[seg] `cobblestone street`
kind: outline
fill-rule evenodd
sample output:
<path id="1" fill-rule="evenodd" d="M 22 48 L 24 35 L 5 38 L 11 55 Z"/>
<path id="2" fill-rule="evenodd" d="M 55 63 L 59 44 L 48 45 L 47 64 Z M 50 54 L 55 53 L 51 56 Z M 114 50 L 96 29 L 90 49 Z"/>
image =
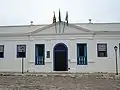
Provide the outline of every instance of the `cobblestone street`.
<path id="1" fill-rule="evenodd" d="M 22 74 L 15 75 L 11 75 L 1 74 L 0 77 L 0 90 L 120 90 L 120 76 L 116 76 L 112 74 L 55 74 L 43 74 L 45 75 L 39 74 L 26 74 L 22 75 Z"/>

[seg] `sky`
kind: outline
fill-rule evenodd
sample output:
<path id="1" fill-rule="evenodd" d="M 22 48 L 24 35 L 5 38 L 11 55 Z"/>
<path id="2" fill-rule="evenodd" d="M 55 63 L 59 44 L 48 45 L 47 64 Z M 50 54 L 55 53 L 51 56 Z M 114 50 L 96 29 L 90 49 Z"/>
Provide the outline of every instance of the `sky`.
<path id="1" fill-rule="evenodd" d="M 68 11 L 68 16 L 70 24 L 71 23 L 88 23 L 88 19 L 92 19 L 92 22 L 95 23 L 103 23 L 120 22 L 120 0 L 0 0 L 0 12 L 1 10 L 0 17 L 0 25 L 29 25 L 31 20 L 32 22 L 33 20 L 33 24 L 48 24 L 52 23 L 53 17 L 53 11 L 55 11 L 57 22 L 58 20 L 58 16 L 59 10 L 60 8 L 62 21 L 66 20 L 65 19 L 66 11 Z"/>

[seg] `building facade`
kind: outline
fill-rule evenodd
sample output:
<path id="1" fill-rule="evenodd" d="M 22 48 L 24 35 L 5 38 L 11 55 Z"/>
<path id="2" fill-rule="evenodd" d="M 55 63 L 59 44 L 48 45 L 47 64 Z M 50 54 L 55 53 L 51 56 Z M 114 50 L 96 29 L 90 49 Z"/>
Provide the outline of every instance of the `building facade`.
<path id="1" fill-rule="evenodd" d="M 120 59 L 119 55 L 120 39 L 120 24 L 118 23 L 80 23 L 68 24 L 65 22 L 55 22 L 55 23 L 47 25 L 34 25 L 12 26 L 0 26 L 0 71 L 3 72 L 21 72 L 22 64 L 22 58 L 24 59 L 23 62 L 23 68 L 24 72 L 56 72 L 60 71 L 71 72 L 112 72 L 114 73 L 116 69 L 116 60 L 114 46 L 118 47 L 117 53 L 118 69 L 120 72 Z"/>

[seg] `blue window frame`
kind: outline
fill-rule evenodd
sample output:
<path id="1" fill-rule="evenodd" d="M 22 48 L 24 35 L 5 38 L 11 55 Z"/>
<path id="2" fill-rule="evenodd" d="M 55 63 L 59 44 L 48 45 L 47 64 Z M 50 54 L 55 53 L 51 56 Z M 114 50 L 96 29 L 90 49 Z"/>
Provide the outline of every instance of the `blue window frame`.
<path id="1" fill-rule="evenodd" d="M 81 43 L 79 44 L 77 44 L 77 65 L 87 65 L 87 44 Z"/>
<path id="2" fill-rule="evenodd" d="M 17 58 L 25 58 L 26 56 L 26 45 L 17 45 Z"/>
<path id="3" fill-rule="evenodd" d="M 120 55 L 120 42 L 119 44 L 119 57 Z"/>
<path id="4" fill-rule="evenodd" d="M 4 58 L 4 45 L 0 45 L 0 58 Z"/>
<path id="5" fill-rule="evenodd" d="M 45 59 L 44 61 L 45 57 L 45 45 L 43 44 L 35 44 L 35 65 L 44 65 L 45 63 Z"/>

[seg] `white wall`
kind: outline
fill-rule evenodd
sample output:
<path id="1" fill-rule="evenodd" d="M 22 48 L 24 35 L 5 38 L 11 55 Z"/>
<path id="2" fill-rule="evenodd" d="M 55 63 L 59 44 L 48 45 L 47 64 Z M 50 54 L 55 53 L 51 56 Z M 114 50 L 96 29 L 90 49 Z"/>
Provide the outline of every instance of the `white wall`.
<path id="1" fill-rule="evenodd" d="M 71 69 L 68 71 L 75 72 L 115 72 L 115 55 L 114 48 L 112 48 L 116 45 L 119 47 L 119 45 L 120 40 L 107 40 L 99 39 L 101 40 L 95 39 L 93 40 L 85 39 L 67 40 L 69 39 L 63 40 L 57 39 L 59 40 L 32 40 L 28 42 L 29 41 L 1 41 L 0 44 L 3 45 L 4 45 L 4 58 L 0 58 L 0 71 L 15 72 L 21 72 L 21 58 L 16 58 L 17 51 L 16 49 L 16 45 L 19 44 L 26 44 L 26 57 L 24 60 L 24 70 L 25 72 L 28 70 L 32 72 L 52 72 L 53 70 L 53 50 L 54 46 L 58 43 L 63 43 L 67 45 L 68 49 L 68 59 L 71 61 L 68 61 L 68 67 Z M 77 65 L 77 49 L 76 44 L 79 43 L 87 43 L 87 49 L 88 65 Z M 45 65 L 35 65 L 35 44 L 45 44 Z M 97 43 L 107 43 L 107 51 L 108 57 L 97 57 Z M 118 49 L 118 60 L 119 72 L 120 70 L 120 61 L 119 52 L 119 48 Z M 50 58 L 46 58 L 46 51 L 50 51 Z"/>
<path id="2" fill-rule="evenodd" d="M 83 43 L 81 42 L 87 43 L 87 47 L 88 53 L 87 51 L 88 59 L 88 65 L 86 66 L 87 65 L 83 65 L 79 66 L 81 65 L 76 65 L 76 63 L 74 62 L 71 63 L 70 66 L 71 64 L 70 68 L 71 66 L 71 71 L 76 72 L 76 71 L 79 72 L 115 72 L 115 55 L 114 48 L 113 48 L 116 44 L 119 48 L 119 43 L 120 41 L 114 40 L 76 40 L 76 43 L 81 43 L 79 42 Z M 97 57 L 97 43 L 107 43 L 107 51 L 108 57 Z M 119 49 L 118 52 L 118 60 L 119 72 L 120 70 L 120 62 L 119 53 Z M 76 60 L 75 54 L 74 56 L 71 56 Z M 75 45 L 74 43 L 73 47 Z M 74 51 L 76 52 L 75 49 Z"/>
<path id="3" fill-rule="evenodd" d="M 114 40 L 94 40 L 80 39 L 78 40 L 43 40 L 39 41 L 41 40 L 36 40 L 31 42 L 32 44 L 31 48 L 33 49 L 33 50 L 30 56 L 31 56 L 31 63 L 29 63 L 29 69 L 31 69 L 31 71 L 38 72 L 49 72 L 47 71 L 52 72 L 53 70 L 53 50 L 54 46 L 58 43 L 63 43 L 67 45 L 68 49 L 68 59 L 71 61 L 68 61 L 68 67 L 71 69 L 68 71 L 75 72 L 115 72 L 115 55 L 114 48 L 113 48 L 116 44 L 119 48 L 119 43 L 120 41 Z M 88 61 L 88 65 L 77 65 L 77 51 L 76 51 L 77 49 L 76 44 L 78 43 L 87 43 L 87 53 Z M 35 62 L 34 57 L 35 57 L 34 55 L 35 44 L 45 44 L 45 65 L 35 65 L 34 62 Z M 97 43 L 107 43 L 107 51 L 108 57 L 97 57 Z M 46 58 L 46 51 L 50 51 L 50 58 Z M 119 54 L 118 55 L 118 60 L 119 70 L 120 72 L 120 61 Z M 119 53 L 119 49 L 118 52 Z"/>
<path id="4" fill-rule="evenodd" d="M 0 44 L 3 45 L 4 45 L 4 58 L 0 58 L 0 71 L 3 72 L 12 72 L 10 71 L 15 72 L 21 72 L 21 67 L 22 69 L 21 64 L 22 66 L 21 61 L 23 59 L 15 57 L 17 56 L 17 46 L 15 45 L 22 44 L 26 44 L 26 50 L 28 51 L 28 42 L 26 41 L 0 41 Z M 26 58 L 24 58 L 24 71 L 27 71 L 28 63 L 28 53 L 27 51 L 26 53 Z"/>

